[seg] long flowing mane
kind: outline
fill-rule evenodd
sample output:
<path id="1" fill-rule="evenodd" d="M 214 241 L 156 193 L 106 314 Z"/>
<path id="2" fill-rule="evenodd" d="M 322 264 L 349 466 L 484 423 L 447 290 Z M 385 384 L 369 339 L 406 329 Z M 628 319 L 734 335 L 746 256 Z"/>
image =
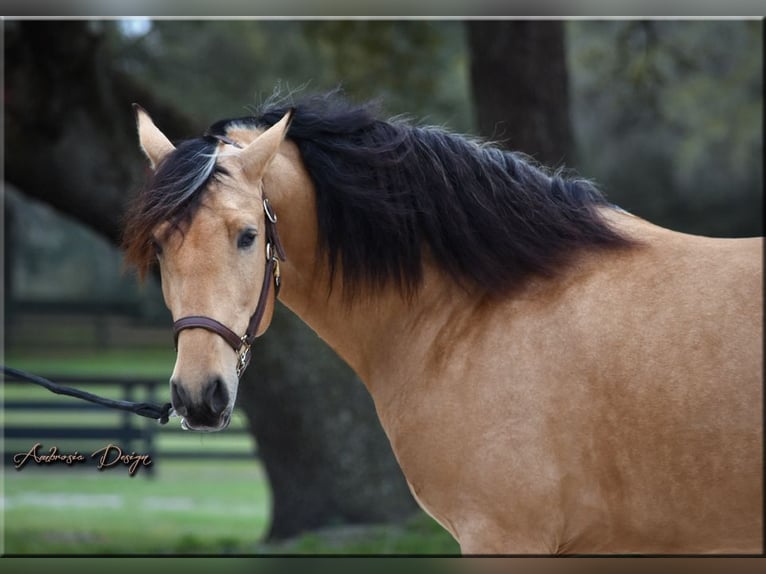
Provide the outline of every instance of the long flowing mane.
<path id="1" fill-rule="evenodd" d="M 298 147 L 306 168 L 315 186 L 320 255 L 328 258 L 333 275 L 340 269 L 345 294 L 352 296 L 364 287 L 375 289 L 394 284 L 404 292 L 413 294 L 422 280 L 424 258 L 428 257 L 461 284 L 495 296 L 509 291 L 533 275 L 555 276 L 578 250 L 620 248 L 632 243 L 606 224 L 598 209 L 608 205 L 601 193 L 589 181 L 547 173 L 520 154 L 485 145 L 438 128 L 413 126 L 402 120 L 380 120 L 373 104 L 355 105 L 334 93 L 307 98 L 291 105 L 268 104 L 251 117 L 218 121 L 207 133 L 224 135 L 231 127 L 265 128 L 277 122 L 291 106 L 295 111 L 288 136 Z M 130 213 L 125 240 L 128 259 L 144 270 L 153 256 L 149 251 L 147 230 L 168 219 L 178 228 L 190 220 L 210 179 L 219 173 L 215 160 L 215 140 L 207 136 L 182 143 L 160 165 Z"/>

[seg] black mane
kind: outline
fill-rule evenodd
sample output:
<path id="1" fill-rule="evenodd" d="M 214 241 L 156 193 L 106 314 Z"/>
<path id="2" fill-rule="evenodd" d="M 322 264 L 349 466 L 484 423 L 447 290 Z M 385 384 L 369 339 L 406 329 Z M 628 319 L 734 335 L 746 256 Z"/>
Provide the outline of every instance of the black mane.
<path id="1" fill-rule="evenodd" d="M 554 276 L 577 250 L 621 247 L 631 244 L 602 220 L 598 208 L 608 205 L 598 190 L 587 181 L 548 174 L 520 155 L 476 142 L 437 128 L 414 127 L 402 121 L 379 120 L 372 105 L 353 105 L 335 93 L 307 98 L 292 105 L 266 105 L 254 116 L 217 122 L 208 132 L 223 135 L 231 126 L 267 127 L 277 122 L 291 106 L 295 110 L 287 137 L 296 143 L 315 186 L 320 255 L 328 258 L 333 275 L 341 269 L 344 293 L 350 297 L 366 286 L 374 289 L 393 284 L 406 293 L 412 294 L 421 282 L 424 257 L 429 257 L 463 286 L 493 295 L 506 293 L 533 275 Z"/>
<path id="2" fill-rule="evenodd" d="M 553 276 L 577 249 L 621 247 L 631 243 L 603 222 L 597 208 L 608 205 L 601 193 L 588 181 L 547 174 L 518 154 L 477 143 L 437 128 L 413 127 L 403 122 L 379 120 L 372 105 L 352 105 L 334 93 L 308 99 L 293 106 L 266 106 L 250 121 L 261 128 L 275 124 L 290 107 L 296 108 L 287 136 L 296 143 L 315 186 L 321 251 L 328 256 L 333 273 L 340 262 L 344 288 L 352 293 L 362 286 L 383 287 L 391 281 L 410 293 L 420 284 L 425 248 L 436 263 L 458 282 L 492 294 L 503 294 L 533 275 Z"/>

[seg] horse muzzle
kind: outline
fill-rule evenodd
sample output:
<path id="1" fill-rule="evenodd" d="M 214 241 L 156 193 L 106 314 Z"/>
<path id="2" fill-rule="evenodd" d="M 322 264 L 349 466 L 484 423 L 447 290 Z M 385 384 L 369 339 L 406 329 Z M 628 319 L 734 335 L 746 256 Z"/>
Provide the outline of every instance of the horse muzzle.
<path id="1" fill-rule="evenodd" d="M 173 410 L 173 415 L 181 417 L 181 425 L 184 430 L 211 432 L 223 430 L 229 426 L 233 407 L 230 403 L 230 396 L 225 384 L 220 378 L 213 378 L 205 387 L 199 397 L 193 397 L 182 385 L 175 381 L 171 381 L 171 398 Z"/>

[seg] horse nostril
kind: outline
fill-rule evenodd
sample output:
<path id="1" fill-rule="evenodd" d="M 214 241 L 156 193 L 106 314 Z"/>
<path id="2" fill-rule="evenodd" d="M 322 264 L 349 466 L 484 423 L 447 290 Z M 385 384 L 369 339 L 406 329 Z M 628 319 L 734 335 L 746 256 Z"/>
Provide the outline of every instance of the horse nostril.
<path id="1" fill-rule="evenodd" d="M 186 406 L 188 397 L 184 389 L 175 382 L 171 382 L 171 402 L 174 410 L 181 416 L 185 416 L 189 413 Z"/>
<path id="2" fill-rule="evenodd" d="M 216 378 L 209 383 L 205 397 L 212 411 L 217 415 L 223 412 L 228 407 L 229 399 L 229 395 L 225 385 L 220 378 Z"/>

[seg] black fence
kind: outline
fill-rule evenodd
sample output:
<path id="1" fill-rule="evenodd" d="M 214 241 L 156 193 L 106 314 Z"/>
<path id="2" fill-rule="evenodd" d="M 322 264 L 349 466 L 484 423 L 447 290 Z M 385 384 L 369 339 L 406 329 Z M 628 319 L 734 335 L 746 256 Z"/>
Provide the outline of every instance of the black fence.
<path id="1" fill-rule="evenodd" d="M 246 425 L 234 424 L 224 432 L 202 436 L 197 433 L 184 432 L 175 418 L 166 425 L 161 425 L 156 421 L 127 412 L 117 411 L 74 398 L 55 395 L 44 389 L 5 374 L 4 429 L 4 461 L 9 468 L 15 467 L 14 456 L 19 461 L 39 443 L 36 453 L 41 456 L 50 454 L 50 449 L 56 447 L 57 454 L 64 456 L 77 451 L 85 457 L 83 464 L 98 465 L 101 454 L 107 454 L 109 463 L 121 453 L 128 455 L 148 455 L 153 463 L 144 469 L 149 474 L 165 460 L 176 459 L 197 460 L 214 459 L 221 460 L 252 459 L 258 455 Z M 58 383 L 129 401 L 164 402 L 161 397 L 167 394 L 167 382 L 144 378 L 122 378 L 98 376 L 68 376 L 44 375 L 49 379 Z M 107 453 L 100 452 L 111 445 Z"/>

